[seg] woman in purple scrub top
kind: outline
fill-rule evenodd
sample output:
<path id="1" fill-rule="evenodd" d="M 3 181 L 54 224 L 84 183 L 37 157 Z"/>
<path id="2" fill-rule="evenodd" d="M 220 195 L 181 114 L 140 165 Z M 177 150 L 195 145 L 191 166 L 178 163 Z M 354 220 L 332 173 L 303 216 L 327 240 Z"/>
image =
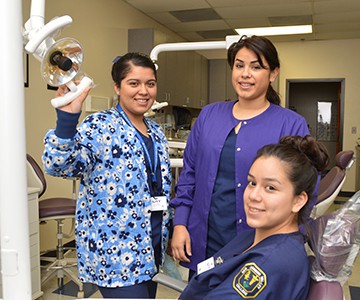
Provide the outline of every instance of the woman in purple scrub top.
<path id="1" fill-rule="evenodd" d="M 243 194 L 247 184 L 247 175 L 252 162 L 258 150 L 265 145 L 269 144 L 278 143 L 282 136 L 295 135 L 304 136 L 309 134 L 308 126 L 304 118 L 296 113 L 280 106 L 280 98 L 271 85 L 278 76 L 280 64 L 277 51 L 271 41 L 264 37 L 256 36 L 247 37 L 243 36 L 239 41 L 234 43 L 228 50 L 228 62 L 232 71 L 232 83 L 237 95 L 237 100 L 213 103 L 203 108 L 191 131 L 184 154 L 184 166 L 175 189 L 176 197 L 169 203 L 175 209 L 174 228 L 172 243 L 173 256 L 180 261 L 183 266 L 190 268 L 190 278 L 196 270 L 198 263 L 211 256 L 224 246 L 240 232 L 248 228 L 244 209 Z"/>

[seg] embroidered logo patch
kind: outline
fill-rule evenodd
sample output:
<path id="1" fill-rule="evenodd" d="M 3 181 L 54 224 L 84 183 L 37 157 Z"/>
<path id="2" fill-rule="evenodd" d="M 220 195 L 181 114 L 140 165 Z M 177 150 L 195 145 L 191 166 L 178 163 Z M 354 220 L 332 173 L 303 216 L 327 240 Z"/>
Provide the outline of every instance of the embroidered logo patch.
<path id="1" fill-rule="evenodd" d="M 233 283 L 233 287 L 244 299 L 249 299 L 257 297 L 266 286 L 267 284 L 267 278 L 265 273 L 254 263 L 247 263 L 234 278 Z"/>

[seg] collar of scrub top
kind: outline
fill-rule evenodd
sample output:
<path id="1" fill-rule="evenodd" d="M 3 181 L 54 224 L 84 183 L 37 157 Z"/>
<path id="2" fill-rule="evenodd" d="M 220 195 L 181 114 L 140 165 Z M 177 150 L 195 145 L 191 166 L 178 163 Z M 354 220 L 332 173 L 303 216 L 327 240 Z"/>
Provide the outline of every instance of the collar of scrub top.
<path id="1" fill-rule="evenodd" d="M 150 154 L 141 135 L 138 130 L 137 130 L 119 104 L 117 104 L 116 108 L 129 126 L 131 126 L 135 131 L 135 133 L 141 144 L 147 158 L 151 172 L 152 182 L 156 182 L 157 181 L 156 176 L 156 169 L 158 161 L 158 153 L 156 145 L 154 142 L 152 135 L 150 133 L 150 138 L 151 138 L 154 144 L 154 158 L 152 159 L 150 158 Z M 148 125 L 146 119 L 144 119 L 144 121 L 148 127 Z"/>

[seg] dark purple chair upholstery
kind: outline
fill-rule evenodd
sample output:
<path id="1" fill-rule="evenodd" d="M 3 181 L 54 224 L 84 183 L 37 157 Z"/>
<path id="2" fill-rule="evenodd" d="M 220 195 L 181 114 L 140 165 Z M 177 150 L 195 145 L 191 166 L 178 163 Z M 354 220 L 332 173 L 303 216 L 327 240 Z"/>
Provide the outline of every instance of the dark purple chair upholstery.
<path id="1" fill-rule="evenodd" d="M 71 219 L 74 226 L 76 207 L 76 199 L 64 197 L 41 198 L 46 191 L 47 185 L 44 174 L 41 168 L 31 155 L 27 154 L 27 168 L 28 184 L 40 188 L 39 197 L 39 221 L 42 222 L 55 221 L 57 224 L 57 233 L 56 231 L 57 244 L 56 249 L 51 249 L 42 253 L 40 260 L 51 263 L 45 267 L 46 271 L 42 275 L 42 284 L 44 284 L 50 279 L 56 276 L 58 280 L 58 285 L 60 288 L 64 284 L 63 279 L 65 275 L 77 284 L 79 288 L 78 294 L 78 298 L 83 298 L 84 294 L 83 289 L 83 284 L 78 279 L 76 274 L 70 269 L 76 266 L 77 263 L 76 258 L 65 257 L 75 250 L 74 248 L 67 248 L 63 246 L 63 237 L 69 237 L 63 233 L 64 220 Z M 52 256 L 48 256 L 48 252 L 56 252 L 56 257 Z M 73 227 L 71 231 L 73 233 Z"/>
<path id="2" fill-rule="evenodd" d="M 311 217 L 315 218 L 324 214 L 334 201 L 336 197 L 340 191 L 346 177 L 346 170 L 350 168 L 354 160 L 354 151 L 340 151 L 335 157 L 335 161 L 336 165 L 322 178 L 319 185 L 318 196 L 317 201 L 313 209 Z"/>
<path id="3" fill-rule="evenodd" d="M 323 281 L 317 282 L 313 280 L 311 280 L 309 293 L 307 299 L 308 300 L 342 300 L 344 299 L 342 286 L 339 282 L 335 281 Z"/>

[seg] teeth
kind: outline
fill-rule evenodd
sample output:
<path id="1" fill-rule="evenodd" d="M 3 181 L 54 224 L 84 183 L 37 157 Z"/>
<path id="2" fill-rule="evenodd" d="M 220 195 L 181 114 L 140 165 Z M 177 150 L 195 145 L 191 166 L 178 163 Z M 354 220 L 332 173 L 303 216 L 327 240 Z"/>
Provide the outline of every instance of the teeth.
<path id="1" fill-rule="evenodd" d="M 262 211 L 262 210 L 254 208 L 249 208 L 250 211 L 257 212 Z"/>

